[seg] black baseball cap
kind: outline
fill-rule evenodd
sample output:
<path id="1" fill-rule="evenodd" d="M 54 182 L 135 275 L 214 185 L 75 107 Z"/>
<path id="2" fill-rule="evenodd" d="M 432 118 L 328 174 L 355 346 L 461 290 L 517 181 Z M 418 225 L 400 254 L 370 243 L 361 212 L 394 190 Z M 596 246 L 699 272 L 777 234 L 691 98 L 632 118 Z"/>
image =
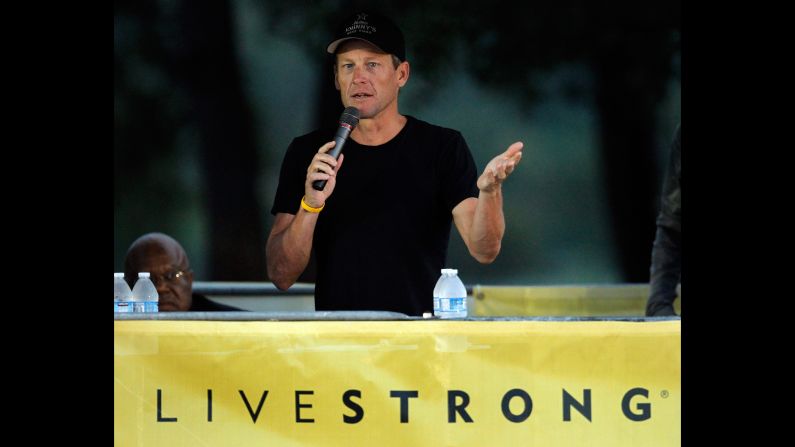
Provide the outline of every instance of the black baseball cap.
<path id="1" fill-rule="evenodd" d="M 404 34 L 391 20 L 381 15 L 367 12 L 358 12 L 346 18 L 338 28 L 335 34 L 335 39 L 327 46 L 327 52 L 334 55 L 339 45 L 348 40 L 359 39 L 370 43 L 387 53 L 395 55 L 401 62 L 406 60 Z"/>

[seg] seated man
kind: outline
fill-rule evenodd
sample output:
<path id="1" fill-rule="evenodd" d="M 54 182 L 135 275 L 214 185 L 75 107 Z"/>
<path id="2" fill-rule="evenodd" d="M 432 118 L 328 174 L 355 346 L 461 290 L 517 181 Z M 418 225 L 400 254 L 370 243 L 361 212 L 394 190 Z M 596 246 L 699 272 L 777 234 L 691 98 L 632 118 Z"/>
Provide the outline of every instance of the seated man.
<path id="1" fill-rule="evenodd" d="M 174 311 L 242 311 L 238 308 L 214 302 L 204 296 L 192 292 L 193 275 L 186 252 L 176 240 L 163 233 L 147 233 L 135 240 L 129 248 L 125 258 L 125 277 L 132 288 L 138 277 L 138 272 L 149 272 L 159 295 L 159 311 L 167 312 Z"/>

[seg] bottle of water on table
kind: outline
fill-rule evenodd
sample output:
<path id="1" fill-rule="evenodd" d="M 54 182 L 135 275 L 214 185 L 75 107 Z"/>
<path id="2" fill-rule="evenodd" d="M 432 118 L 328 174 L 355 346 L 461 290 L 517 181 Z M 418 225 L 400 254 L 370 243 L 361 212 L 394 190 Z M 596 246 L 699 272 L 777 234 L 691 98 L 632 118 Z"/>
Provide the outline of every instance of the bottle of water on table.
<path id="1" fill-rule="evenodd" d="M 151 281 L 149 272 L 139 272 L 137 280 L 132 290 L 133 308 L 135 312 L 158 312 L 158 305 L 159 295 L 153 282 Z"/>
<path id="2" fill-rule="evenodd" d="M 434 290 L 434 315 L 442 319 L 457 318 L 467 318 L 467 293 L 464 285 L 458 276 L 458 269 L 441 269 L 442 274 L 438 281 Z"/>
<path id="3" fill-rule="evenodd" d="M 124 273 L 116 272 L 118 273 L 114 273 L 114 312 L 132 312 L 132 305 L 131 300 L 132 293 L 130 288 L 124 278 Z"/>

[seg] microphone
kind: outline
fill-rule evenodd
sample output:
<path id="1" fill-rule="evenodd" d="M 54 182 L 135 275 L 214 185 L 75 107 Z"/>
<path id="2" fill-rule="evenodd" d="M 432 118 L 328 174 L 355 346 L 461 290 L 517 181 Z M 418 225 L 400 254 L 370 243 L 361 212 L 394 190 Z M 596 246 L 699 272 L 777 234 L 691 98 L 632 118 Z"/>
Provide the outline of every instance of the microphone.
<path id="1" fill-rule="evenodd" d="M 336 145 L 327 153 L 337 159 L 348 137 L 359 121 L 360 111 L 355 107 L 346 107 L 342 113 L 339 120 L 339 127 L 334 138 Z M 312 183 L 313 190 L 322 191 L 325 187 L 328 180 L 317 180 Z"/>

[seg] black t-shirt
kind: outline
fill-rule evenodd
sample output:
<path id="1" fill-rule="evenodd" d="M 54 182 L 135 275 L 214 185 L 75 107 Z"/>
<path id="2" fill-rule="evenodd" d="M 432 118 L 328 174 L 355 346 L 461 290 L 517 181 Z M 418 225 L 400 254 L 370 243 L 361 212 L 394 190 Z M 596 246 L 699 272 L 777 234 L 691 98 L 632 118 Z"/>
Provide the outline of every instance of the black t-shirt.
<path id="1" fill-rule="evenodd" d="M 452 220 L 451 210 L 467 197 L 478 197 L 477 172 L 472 155 L 460 132 L 438 126 L 407 116 L 407 124 L 391 141 L 379 146 L 363 146 L 349 138 L 343 147 L 344 161 L 338 174 L 336 186 L 318 219 L 313 242 L 317 263 L 315 294 L 315 310 L 380 310 L 400 312 L 416 316 L 432 311 L 432 291 L 445 263 Z M 272 213 L 297 213 L 303 196 L 307 168 L 320 146 L 333 139 L 336 126 L 295 138 L 285 154 Z"/>

